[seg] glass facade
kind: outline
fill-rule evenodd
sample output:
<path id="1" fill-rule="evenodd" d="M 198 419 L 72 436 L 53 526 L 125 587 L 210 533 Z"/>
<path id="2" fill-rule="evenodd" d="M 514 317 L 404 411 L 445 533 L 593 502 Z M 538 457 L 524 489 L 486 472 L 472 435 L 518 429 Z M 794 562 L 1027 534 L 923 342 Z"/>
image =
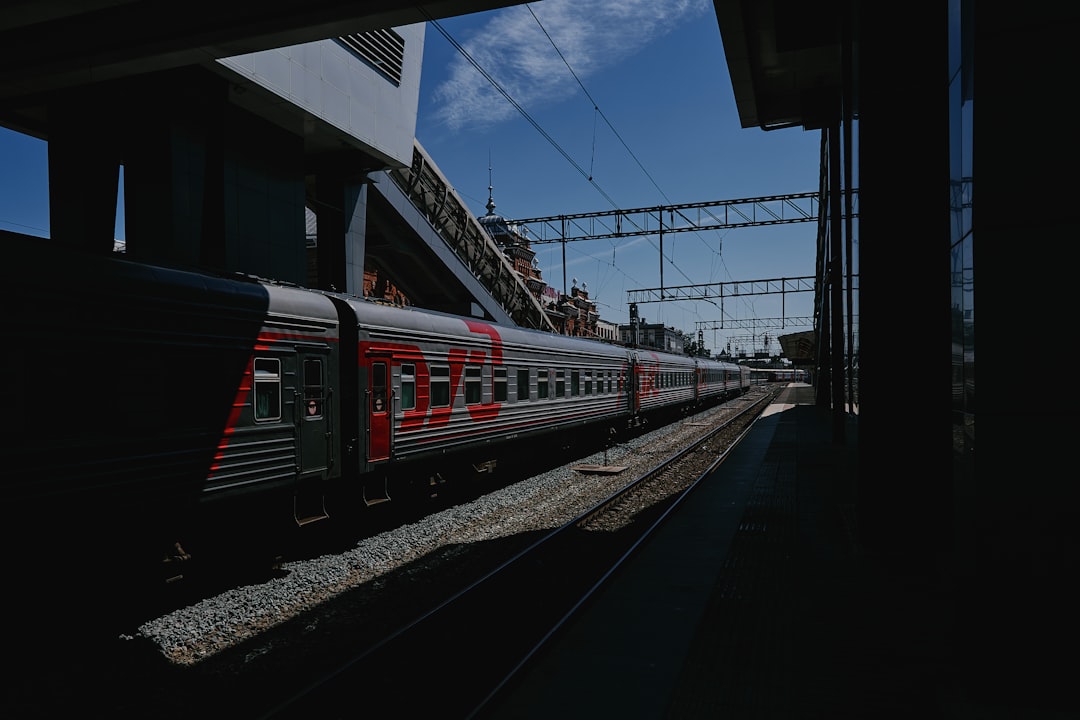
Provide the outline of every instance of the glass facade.
<path id="1" fill-rule="evenodd" d="M 975 368 L 973 222 L 973 127 L 974 83 L 973 20 L 974 2 L 970 0 L 949 0 L 949 133 L 950 203 L 949 234 L 951 266 L 952 368 L 952 404 L 954 448 L 957 457 L 969 462 L 974 445 L 975 409 Z"/>

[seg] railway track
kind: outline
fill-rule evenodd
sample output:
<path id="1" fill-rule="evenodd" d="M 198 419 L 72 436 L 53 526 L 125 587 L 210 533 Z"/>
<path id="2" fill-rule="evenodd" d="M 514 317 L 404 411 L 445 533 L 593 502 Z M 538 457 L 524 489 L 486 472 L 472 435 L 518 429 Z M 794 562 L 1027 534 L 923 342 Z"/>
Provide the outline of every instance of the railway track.
<path id="1" fill-rule="evenodd" d="M 665 460 L 594 507 L 535 541 L 522 551 L 429 612 L 403 625 L 370 647 L 357 647 L 355 654 L 267 712 L 265 718 L 350 716 L 349 708 L 363 707 L 365 713 L 383 711 L 401 714 L 437 712 L 440 717 L 468 717 L 483 714 L 483 709 L 513 678 L 605 580 L 651 533 L 685 494 L 719 464 L 773 397 L 765 393 L 691 445 Z"/>
<path id="2" fill-rule="evenodd" d="M 231 573 L 188 589 L 173 585 L 160 614 L 143 604 L 137 622 L 122 621 L 101 611 L 124 599 L 122 590 L 107 583 L 87 584 L 50 606 L 14 618 L 26 640 L 12 646 L 21 663 L 5 680 L 6 709 L 11 717 L 65 717 L 95 709 L 116 718 L 187 718 L 211 708 L 234 717 L 341 716 L 435 708 L 440 717 L 466 717 L 519 666 L 655 520 L 715 459 L 772 396 L 762 387 L 746 395 L 609 448 L 612 463 L 629 467 L 619 475 L 583 473 L 564 465 L 398 526 L 372 529 L 289 560 L 270 572 Z M 608 464 L 608 451 L 581 458 L 580 463 Z M 646 477 L 618 496 L 614 492 L 638 474 Z M 760 404 L 736 422 L 726 422 L 754 401 Z"/>

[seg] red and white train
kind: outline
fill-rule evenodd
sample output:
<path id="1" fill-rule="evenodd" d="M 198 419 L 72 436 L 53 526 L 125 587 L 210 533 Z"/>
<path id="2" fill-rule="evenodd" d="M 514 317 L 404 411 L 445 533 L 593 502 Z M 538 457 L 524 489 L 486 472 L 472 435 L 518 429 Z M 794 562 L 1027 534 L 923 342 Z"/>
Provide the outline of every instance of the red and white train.
<path id="1" fill-rule="evenodd" d="M 226 278 L 140 264 L 113 257 L 86 256 L 73 263 L 69 252 L 0 271 L 6 315 L 5 374 L 9 387 L 3 446 L 3 500 L 27 515 L 38 541 L 78 533 L 84 541 L 128 545 L 130 538 L 154 537 L 171 543 L 199 533 L 209 518 L 284 516 L 300 524 L 326 516 L 334 501 L 384 499 L 403 488 L 461 468 L 488 468 L 511 452 L 515 457 L 590 432 L 609 434 L 649 418 L 732 397 L 749 389 L 749 370 L 734 364 L 617 346 L 246 278 Z"/>

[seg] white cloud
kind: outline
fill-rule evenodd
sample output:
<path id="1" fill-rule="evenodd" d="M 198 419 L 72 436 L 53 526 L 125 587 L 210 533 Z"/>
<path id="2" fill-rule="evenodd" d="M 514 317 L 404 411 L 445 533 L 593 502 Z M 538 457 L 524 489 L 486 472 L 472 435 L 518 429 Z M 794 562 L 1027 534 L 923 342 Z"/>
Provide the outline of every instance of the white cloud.
<path id="1" fill-rule="evenodd" d="M 490 19 L 469 38 L 455 38 L 481 67 L 527 112 L 533 107 L 552 104 L 582 92 L 566 63 L 588 89 L 588 77 L 616 64 L 687 19 L 703 14 L 711 7 L 708 0 L 677 0 L 665 3 L 655 0 L 545 0 L 525 6 L 513 6 L 491 14 Z M 433 91 L 438 108 L 437 119 L 456 131 L 466 126 L 489 126 L 517 115 L 519 111 L 460 53 L 448 69 L 449 77 Z"/>

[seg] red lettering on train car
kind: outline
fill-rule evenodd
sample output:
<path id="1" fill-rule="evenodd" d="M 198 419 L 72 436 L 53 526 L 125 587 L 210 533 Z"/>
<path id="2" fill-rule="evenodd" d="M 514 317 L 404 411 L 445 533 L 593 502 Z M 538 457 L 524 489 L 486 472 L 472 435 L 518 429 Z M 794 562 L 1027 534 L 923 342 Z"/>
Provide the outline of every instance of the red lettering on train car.
<path id="1" fill-rule="evenodd" d="M 491 340 L 490 357 L 492 367 L 501 366 L 503 358 L 501 337 L 497 329 L 489 324 L 467 320 L 465 322 L 470 332 L 480 335 L 487 335 Z M 473 420 L 478 421 L 492 420 L 499 415 L 501 404 L 493 402 L 466 405 L 466 408 Z M 469 358 L 471 362 L 483 365 L 486 359 L 485 352 L 473 350 Z"/>
<path id="2" fill-rule="evenodd" d="M 466 352 L 460 349 L 451 349 L 448 353 L 449 375 L 449 405 L 431 408 L 427 426 L 431 428 L 446 426 L 449 422 L 464 370 L 464 364 Z"/>
<path id="3" fill-rule="evenodd" d="M 370 371 L 372 358 L 378 356 L 389 356 L 391 367 L 400 370 L 402 364 L 414 364 L 415 382 L 415 391 L 414 407 L 402 409 L 401 430 L 412 430 L 422 428 L 428 416 L 430 401 L 430 373 L 428 364 L 419 346 L 397 343 L 374 343 L 360 342 L 359 347 L 359 365 Z M 397 405 L 391 407 L 395 411 L 400 408 L 400 398 L 395 398 Z"/>
<path id="4" fill-rule="evenodd" d="M 491 342 L 490 351 L 449 348 L 447 357 L 449 394 L 448 404 L 435 407 L 431 406 L 431 376 L 430 363 L 419 346 L 394 343 L 361 343 L 360 351 L 361 363 L 370 369 L 370 360 L 365 359 L 372 354 L 390 355 L 392 366 L 399 369 L 402 363 L 415 363 L 416 394 L 415 407 L 402 410 L 401 431 L 418 430 L 426 426 L 431 428 L 444 426 L 449 423 L 457 397 L 464 391 L 462 383 L 466 364 L 470 363 L 482 366 L 490 362 L 491 366 L 502 365 L 503 358 L 501 337 L 497 329 L 489 324 L 467 320 L 465 324 L 470 332 L 488 337 Z M 492 419 L 499 414 L 502 405 L 491 401 L 466 405 L 466 409 L 473 420 L 480 421 Z"/>
<path id="5" fill-rule="evenodd" d="M 472 333 L 489 336 L 491 340 L 491 357 L 493 365 L 502 365 L 502 344 L 501 337 L 497 329 L 489 324 L 466 320 L 465 324 Z"/>
<path id="6" fill-rule="evenodd" d="M 249 402 L 249 398 L 253 385 L 252 381 L 255 353 L 266 351 L 270 346 L 262 343 L 254 345 L 252 354 L 249 358 L 237 389 L 229 415 L 208 473 L 208 477 L 214 476 L 220 469 L 224 454 L 238 425 L 243 408 Z"/>
<path id="7" fill-rule="evenodd" d="M 640 379 L 639 386 L 639 393 L 642 398 L 658 394 L 659 391 L 658 386 L 659 363 L 654 354 L 652 361 L 648 363 L 643 361 L 638 363 L 637 367 Z"/>
<path id="8" fill-rule="evenodd" d="M 212 477 L 219 471 L 232 437 L 239 426 L 242 410 L 251 404 L 251 394 L 253 389 L 254 365 L 255 358 L 258 354 L 270 352 L 277 342 L 293 340 L 305 341 L 314 339 L 324 342 L 337 342 L 338 337 L 321 337 L 314 338 L 301 333 L 289 332 L 263 332 L 258 335 L 241 378 L 210 468 L 207 477 Z"/>

